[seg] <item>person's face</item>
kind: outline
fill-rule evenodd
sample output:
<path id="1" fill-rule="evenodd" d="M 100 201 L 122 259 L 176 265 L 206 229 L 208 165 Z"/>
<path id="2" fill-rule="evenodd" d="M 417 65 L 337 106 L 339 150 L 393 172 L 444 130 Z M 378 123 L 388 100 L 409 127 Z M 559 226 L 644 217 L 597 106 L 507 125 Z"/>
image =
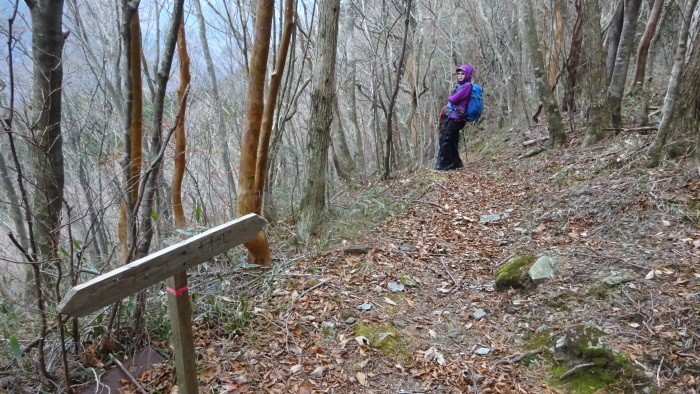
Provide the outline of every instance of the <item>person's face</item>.
<path id="1" fill-rule="evenodd" d="M 465 76 L 466 75 L 464 71 L 459 70 L 458 72 L 457 70 L 457 78 L 460 82 L 464 80 Z"/>

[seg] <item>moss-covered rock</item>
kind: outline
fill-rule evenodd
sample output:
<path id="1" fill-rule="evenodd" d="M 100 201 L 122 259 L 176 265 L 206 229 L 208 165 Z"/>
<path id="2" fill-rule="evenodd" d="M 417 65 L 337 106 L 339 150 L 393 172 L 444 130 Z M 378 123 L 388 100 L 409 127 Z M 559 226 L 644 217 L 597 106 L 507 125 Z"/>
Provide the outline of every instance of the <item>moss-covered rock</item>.
<path id="1" fill-rule="evenodd" d="M 357 310 L 349 309 L 345 309 L 341 311 L 339 315 L 342 321 L 346 321 L 350 318 L 354 318 L 356 319 L 359 317 L 356 311 Z"/>
<path id="2" fill-rule="evenodd" d="M 337 332 L 336 327 L 335 329 L 335 324 L 331 322 L 322 322 L 321 327 L 319 333 L 320 334 L 322 338 L 329 339 L 335 339 Z"/>
<path id="3" fill-rule="evenodd" d="M 398 279 L 398 282 L 402 284 L 406 287 L 413 288 L 418 287 L 418 283 L 415 279 L 408 277 L 402 277 Z"/>
<path id="4" fill-rule="evenodd" d="M 369 345 L 377 350 L 385 356 L 404 365 L 410 365 L 412 362 L 411 352 L 406 343 L 403 339 L 399 332 L 392 324 L 382 324 L 369 326 L 359 325 L 355 325 L 354 330 L 355 336 L 363 336 L 369 341 Z"/>
<path id="5" fill-rule="evenodd" d="M 497 273 L 495 281 L 495 289 L 498 291 L 504 291 L 510 288 L 529 288 L 532 284 L 528 275 L 528 270 L 535 260 L 534 256 L 530 255 L 518 255 L 509 259 Z"/>
<path id="6" fill-rule="evenodd" d="M 624 392 L 635 389 L 631 382 L 645 379 L 633 367 L 625 354 L 617 351 L 611 347 L 604 332 L 594 324 L 580 324 L 557 333 L 547 328 L 539 330 L 531 335 L 526 342 L 526 349 L 531 350 L 543 348 L 547 350 L 540 354 L 542 362 L 549 366 L 550 376 L 547 381 L 550 385 L 561 388 L 567 393 L 582 394 L 599 392 L 600 389 Z"/>

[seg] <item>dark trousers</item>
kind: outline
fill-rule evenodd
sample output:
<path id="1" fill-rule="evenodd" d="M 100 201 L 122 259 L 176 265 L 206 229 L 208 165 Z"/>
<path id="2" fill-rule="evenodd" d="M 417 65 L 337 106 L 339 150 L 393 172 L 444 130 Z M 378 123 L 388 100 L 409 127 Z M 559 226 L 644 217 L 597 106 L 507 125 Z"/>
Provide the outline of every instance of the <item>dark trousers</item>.
<path id="1" fill-rule="evenodd" d="M 454 119 L 443 117 L 440 121 L 439 153 L 436 160 L 435 169 L 444 170 L 449 170 L 463 167 L 463 163 L 459 156 L 458 148 L 459 136 L 459 132 L 465 126 L 466 122 L 459 122 Z"/>

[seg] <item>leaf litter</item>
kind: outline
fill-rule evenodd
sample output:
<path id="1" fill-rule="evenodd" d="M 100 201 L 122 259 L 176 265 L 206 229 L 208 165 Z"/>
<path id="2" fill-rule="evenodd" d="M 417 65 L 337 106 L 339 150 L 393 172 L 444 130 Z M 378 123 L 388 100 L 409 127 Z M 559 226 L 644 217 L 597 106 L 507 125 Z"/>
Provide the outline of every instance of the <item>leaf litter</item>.
<path id="1" fill-rule="evenodd" d="M 429 182 L 423 194 L 413 199 L 405 211 L 375 224 L 361 239 L 339 240 L 335 247 L 318 253 L 275 245 L 278 264 L 259 275 L 268 279 L 251 281 L 250 274 L 231 274 L 230 282 L 248 284 L 230 288 L 232 300 L 240 291 L 249 294 L 258 313 L 238 331 L 198 322 L 195 330 L 201 393 L 419 393 L 511 393 L 559 392 L 542 357 L 547 348 L 527 349 L 528 342 L 539 330 L 562 332 L 576 323 L 589 322 L 601 327 L 613 348 L 630 359 L 634 368 L 650 377 L 646 380 L 629 380 L 601 392 L 657 390 L 664 392 L 697 392 L 700 388 L 699 320 L 700 273 L 698 192 L 685 187 L 693 171 L 691 164 L 645 169 L 640 161 L 612 167 L 606 165 L 613 147 L 576 148 L 579 131 L 569 147 L 532 158 L 517 159 L 522 152 L 506 147 L 496 156 L 468 160 L 462 170 L 447 172 L 420 170 L 385 184 L 387 196 L 404 199 L 417 182 Z M 561 266 L 553 278 L 530 290 L 494 291 L 494 276 L 502 264 L 516 253 L 555 256 Z M 172 387 L 172 366 L 163 365 L 142 376 L 142 385 L 166 392 Z M 614 275 L 632 279 L 600 286 L 602 276 Z M 367 326 L 373 338 L 355 335 L 355 325 Z M 336 330 L 329 336 L 321 333 L 324 322 L 332 322 Z M 271 287 L 265 296 L 263 281 Z"/>

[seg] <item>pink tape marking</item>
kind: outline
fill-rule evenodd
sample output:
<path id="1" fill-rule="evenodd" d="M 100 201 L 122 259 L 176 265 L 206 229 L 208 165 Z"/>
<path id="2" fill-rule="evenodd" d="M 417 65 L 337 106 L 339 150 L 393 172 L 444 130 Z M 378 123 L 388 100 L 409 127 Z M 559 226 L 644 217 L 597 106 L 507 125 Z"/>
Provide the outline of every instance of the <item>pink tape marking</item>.
<path id="1" fill-rule="evenodd" d="M 178 296 L 183 294 L 188 290 L 188 286 L 186 284 L 185 286 L 177 290 L 175 290 L 171 288 L 166 286 L 166 290 L 170 293 L 174 295 L 174 296 Z"/>

